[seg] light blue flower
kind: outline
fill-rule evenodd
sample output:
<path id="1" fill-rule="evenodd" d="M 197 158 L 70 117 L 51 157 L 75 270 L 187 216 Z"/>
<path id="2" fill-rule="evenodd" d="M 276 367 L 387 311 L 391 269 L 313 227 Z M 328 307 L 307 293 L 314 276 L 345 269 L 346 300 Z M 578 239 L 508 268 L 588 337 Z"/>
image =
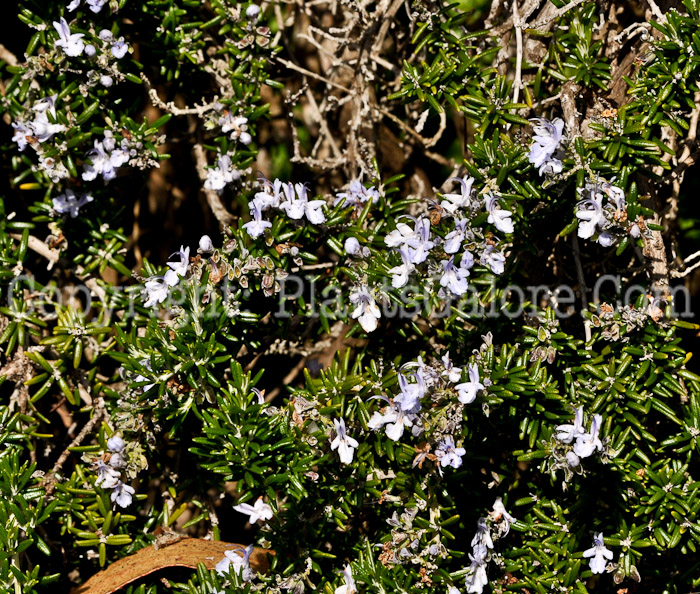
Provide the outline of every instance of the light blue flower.
<path id="1" fill-rule="evenodd" d="M 91 11 L 95 13 L 99 13 L 105 4 L 106 4 L 107 0 L 87 0 L 87 3 Z M 81 0 L 72 0 L 67 7 L 67 11 L 71 12 L 77 9 L 81 2 Z"/>
<path id="2" fill-rule="evenodd" d="M 595 450 L 602 450 L 602 443 L 599 437 L 600 428 L 603 420 L 601 415 L 598 414 L 593 416 L 590 432 L 581 434 L 576 438 L 576 442 L 574 446 L 574 453 L 581 458 L 585 458 L 593 454 Z"/>
<path id="3" fill-rule="evenodd" d="M 372 332 L 377 328 L 381 313 L 372 294 L 371 294 L 367 285 L 358 285 L 351 293 L 349 299 L 356 306 L 351 315 L 352 318 L 357 320 L 365 332 Z"/>
<path id="4" fill-rule="evenodd" d="M 262 219 L 262 213 L 258 204 L 251 202 L 251 213 L 254 219 L 242 225 L 242 226 L 248 233 L 250 237 L 254 239 L 264 234 L 264 229 L 272 227 L 272 223 Z"/>
<path id="5" fill-rule="evenodd" d="M 167 262 L 167 266 L 175 272 L 178 276 L 182 277 L 186 276 L 189 264 L 189 260 L 190 248 L 188 247 L 181 246 L 180 250 L 171 254 L 170 258 L 177 257 L 178 261 Z"/>
<path id="6" fill-rule="evenodd" d="M 467 234 L 467 229 L 468 219 L 464 218 L 455 220 L 455 229 L 445 236 L 445 240 L 444 249 L 447 254 L 453 254 L 458 252 L 461 248 L 463 242 Z"/>
<path id="7" fill-rule="evenodd" d="M 352 569 L 349 564 L 343 569 L 344 584 L 335 589 L 335 594 L 356 594 L 357 590 L 355 582 L 352 573 Z"/>
<path id="8" fill-rule="evenodd" d="M 580 406 L 576 411 L 573 424 L 563 424 L 556 427 L 556 439 L 566 444 L 572 443 L 576 438 L 585 433 L 583 425 L 583 406 Z"/>
<path id="9" fill-rule="evenodd" d="M 262 212 L 269 208 L 278 208 L 282 198 L 282 189 L 283 183 L 280 179 L 275 179 L 274 182 L 267 180 L 264 176 L 260 176 L 260 182 L 262 185 L 262 190 L 256 193 L 252 202 L 256 204 Z M 248 206 L 252 209 L 251 202 Z"/>
<path id="10" fill-rule="evenodd" d="M 455 447 L 455 443 L 453 437 L 448 435 L 443 440 L 438 446 L 435 452 L 435 454 L 438 458 L 441 467 L 451 466 L 453 468 L 459 468 L 462 464 L 462 458 L 466 452 L 465 448 Z"/>
<path id="11" fill-rule="evenodd" d="M 240 179 L 240 172 L 233 167 L 229 154 L 219 154 L 217 160 L 217 165 L 207 170 L 207 178 L 204 182 L 204 188 L 214 190 L 220 193 L 228 184 Z"/>
<path id="12" fill-rule="evenodd" d="M 392 277 L 392 286 L 395 288 L 400 288 L 405 286 L 408 282 L 409 276 L 415 269 L 415 265 L 411 262 L 407 247 L 403 246 L 397 250 L 403 263 L 388 270 L 388 272 Z"/>
<path id="13" fill-rule="evenodd" d="M 267 521 L 273 518 L 273 511 L 271 507 L 263 501 L 263 497 L 259 497 L 253 506 L 247 503 L 243 503 L 233 506 L 233 509 L 241 513 L 248 515 L 250 524 L 254 524 L 259 520 Z"/>
<path id="14" fill-rule="evenodd" d="M 144 304 L 145 307 L 151 307 L 164 301 L 168 298 L 170 285 L 164 277 L 159 276 L 155 276 L 148 279 L 145 283 L 145 290 L 147 294 L 147 298 Z M 176 273 L 174 273 L 177 279 Z"/>
<path id="15" fill-rule="evenodd" d="M 403 222 L 396 222 L 396 229 L 387 234 L 384 240 L 387 246 L 399 248 L 404 246 L 408 247 L 411 242 L 415 242 L 416 239 L 414 230 L 407 224 Z M 408 218 L 415 221 L 415 218 L 405 215 L 401 218 Z"/>
<path id="16" fill-rule="evenodd" d="M 561 172 L 563 168 L 561 159 L 562 155 L 561 146 L 566 137 L 563 133 L 564 123 L 560 118 L 551 121 L 544 118 L 532 118 L 530 121 L 534 123 L 534 130 L 535 134 L 528 158 L 533 165 L 539 169 L 539 175 L 550 174 L 557 174 Z"/>
<path id="17" fill-rule="evenodd" d="M 373 430 L 378 430 L 381 426 L 386 426 L 385 431 L 386 436 L 393 441 L 399 441 L 403 435 L 405 427 L 412 427 L 416 419 L 418 418 L 416 414 L 404 412 L 400 407 L 389 405 L 383 413 L 375 412 L 368 422 L 368 427 Z"/>
<path id="18" fill-rule="evenodd" d="M 446 199 L 441 202 L 441 207 L 453 215 L 459 208 L 466 209 L 472 207 L 472 187 L 475 180 L 471 177 L 466 176 L 462 178 L 455 177 L 447 179 L 448 182 L 455 181 L 459 183 L 461 187 L 461 192 L 457 194 L 453 193 L 442 195 Z"/>
<path id="19" fill-rule="evenodd" d="M 512 216 L 512 211 L 502 209 L 498 208 L 498 197 L 491 192 L 488 192 L 485 199 L 485 205 L 486 209 L 489 214 L 487 223 L 494 224 L 499 231 L 506 233 L 513 233 L 514 229 L 513 223 L 510 217 Z"/>
<path id="20" fill-rule="evenodd" d="M 128 507 L 132 502 L 132 496 L 135 492 L 134 488 L 125 484 L 120 480 L 113 488 L 113 491 L 110 496 L 111 501 L 123 508 Z"/>
<path id="21" fill-rule="evenodd" d="M 479 544 L 473 547 L 473 552 L 468 555 L 471 562 L 470 568 L 465 579 L 465 584 L 468 594 L 482 594 L 484 587 L 488 585 L 488 578 L 486 572 L 486 557 L 488 552 L 486 546 Z"/>
<path id="22" fill-rule="evenodd" d="M 110 465 L 106 464 L 102 459 L 97 459 L 96 466 L 97 478 L 95 481 L 95 485 L 104 489 L 111 489 L 117 486 L 121 473 Z"/>
<path id="23" fill-rule="evenodd" d="M 218 123 L 221 127 L 223 133 L 231 132 L 230 137 L 232 140 L 236 140 L 246 145 L 252 143 L 252 137 L 248 131 L 248 119 L 243 116 L 236 116 L 229 110 L 225 108 L 223 115 L 219 118 Z"/>
<path id="24" fill-rule="evenodd" d="M 420 370 L 412 376 L 416 379 L 415 383 L 410 383 L 404 374 L 399 373 L 398 378 L 400 389 L 400 393 L 394 398 L 394 402 L 398 404 L 403 412 L 410 413 L 416 413 L 420 411 L 421 407 L 421 399 L 425 396 L 426 390 L 426 386 Z"/>
<path id="25" fill-rule="evenodd" d="M 429 252 L 434 246 L 434 242 L 430 240 L 430 221 L 424 218 L 420 218 L 416 221 L 415 230 L 415 241 L 409 244 L 409 253 L 411 260 L 414 264 L 420 264 L 426 260 Z"/>
<path id="26" fill-rule="evenodd" d="M 350 464 L 353 459 L 354 450 L 359 447 L 358 441 L 347 435 L 344 418 L 334 419 L 334 421 L 336 436 L 331 442 L 330 446 L 332 451 L 338 450 L 341 463 L 346 464 Z"/>
<path id="27" fill-rule="evenodd" d="M 115 58 L 120 59 L 124 57 L 128 51 L 129 47 L 127 43 L 125 43 L 124 38 L 120 37 L 111 47 L 111 53 Z"/>
<path id="28" fill-rule="evenodd" d="M 54 47 L 60 47 L 68 57 L 76 57 L 82 54 L 85 45 L 82 39 L 85 34 L 78 33 L 72 34 L 65 18 L 61 17 L 59 22 L 54 21 L 53 25 L 59 35 L 59 39 L 54 42 Z"/>
<path id="29" fill-rule="evenodd" d="M 609 561 L 613 559 L 613 553 L 605 547 L 603 536 L 602 532 L 594 537 L 594 546 L 583 553 L 583 558 L 590 558 L 589 566 L 593 574 L 601 574 L 605 572 L 606 563 L 606 559 Z"/>
<path id="30" fill-rule="evenodd" d="M 80 209 L 86 204 L 94 200 L 90 194 L 83 194 L 78 197 L 71 189 L 67 189 L 64 193 L 57 196 L 52 199 L 53 209 L 59 214 L 69 214 L 73 218 L 77 217 Z"/>
<path id="31" fill-rule="evenodd" d="M 295 220 L 299 220 L 305 216 L 310 223 L 315 224 L 322 224 L 326 220 L 321 208 L 326 203 L 322 200 L 309 200 L 305 184 L 299 183 L 295 184 L 289 183 L 282 187 L 285 199 L 279 204 L 279 208 L 283 209 L 289 218 Z"/>
<path id="32" fill-rule="evenodd" d="M 486 518 L 482 517 L 477 521 L 477 530 L 471 542 L 471 546 L 475 547 L 480 544 L 485 546 L 490 549 L 493 549 L 493 543 L 489 527 L 488 526 Z"/>
<path id="33" fill-rule="evenodd" d="M 478 391 L 484 389 L 484 385 L 480 381 L 479 370 L 477 364 L 470 364 L 468 372 L 469 374 L 469 381 L 456 385 L 455 388 L 458 392 L 458 400 L 463 404 L 471 404 L 475 399 Z"/>
<path id="34" fill-rule="evenodd" d="M 480 259 L 480 263 L 490 268 L 494 274 L 500 275 L 504 272 L 505 262 L 505 256 L 494 246 L 489 244 L 485 248 Z"/>
<path id="35" fill-rule="evenodd" d="M 65 131 L 66 127 L 61 124 L 55 124 L 49 121 L 48 117 L 45 111 L 40 111 L 34 120 L 29 124 L 34 135 L 40 143 L 42 143 L 50 139 L 54 134 Z"/>
<path id="36" fill-rule="evenodd" d="M 462 368 L 454 366 L 454 365 L 449 356 L 449 351 L 442 357 L 442 361 L 444 368 L 442 375 L 447 377 L 448 381 L 455 383 L 459 382 L 461 378 Z"/>
<path id="37" fill-rule="evenodd" d="M 602 195 L 598 194 L 592 193 L 591 197 L 578 202 L 576 216 L 581 221 L 578 226 L 578 236 L 583 239 L 588 239 L 597 233 L 598 227 L 602 227 L 605 224 L 606 220 L 602 205 Z"/>
<path id="38" fill-rule="evenodd" d="M 103 141 L 97 140 L 94 141 L 94 147 L 86 155 L 86 161 L 84 164 L 84 171 L 82 175 L 83 180 L 90 181 L 96 179 L 97 175 L 101 174 L 106 182 L 116 177 L 116 170 L 129 161 L 129 154 L 122 148 L 116 148 L 114 138 L 106 135 Z"/>
<path id="39" fill-rule="evenodd" d="M 443 273 L 440 279 L 440 285 L 448 289 L 453 295 L 460 296 L 464 294 L 468 289 L 468 284 L 467 279 L 470 273 L 468 267 L 461 266 L 457 267 L 453 264 L 454 255 L 447 260 L 441 260 L 441 264 L 443 268 Z"/>
<path id="40" fill-rule="evenodd" d="M 244 548 L 240 546 L 232 550 L 228 550 L 224 552 L 224 558 L 216 564 L 215 569 L 218 575 L 222 575 L 225 573 L 238 574 L 244 582 L 252 580 L 255 574 L 251 568 L 249 560 L 255 546 L 251 544 Z"/>
<path id="41" fill-rule="evenodd" d="M 28 143 L 27 137 L 33 137 L 33 132 L 29 126 L 25 123 L 21 122 L 12 122 L 12 126 L 15 131 L 12 140 L 17 143 L 19 151 L 24 151 Z"/>
<path id="42" fill-rule="evenodd" d="M 58 95 L 54 93 L 53 95 L 47 96 L 38 101 L 33 105 L 32 109 L 37 112 L 47 112 L 51 114 L 52 118 L 56 119 L 56 102 Z"/>
<path id="43" fill-rule="evenodd" d="M 385 242 L 388 247 L 405 248 L 410 261 L 414 264 L 420 264 L 426 260 L 429 252 L 435 245 L 430 238 L 430 221 L 423 218 L 417 218 L 404 214 L 402 218 L 408 218 L 414 220 L 414 229 L 402 222 L 397 223 L 396 229 L 385 236 Z"/>
<path id="44" fill-rule="evenodd" d="M 344 200 L 344 206 L 349 206 L 362 207 L 368 200 L 372 200 L 373 204 L 377 202 L 379 198 L 379 193 L 373 186 L 370 188 L 365 188 L 360 179 L 353 179 L 349 185 L 349 189 L 345 192 L 341 192 L 336 195 L 333 205 L 337 206 L 340 202 Z"/>

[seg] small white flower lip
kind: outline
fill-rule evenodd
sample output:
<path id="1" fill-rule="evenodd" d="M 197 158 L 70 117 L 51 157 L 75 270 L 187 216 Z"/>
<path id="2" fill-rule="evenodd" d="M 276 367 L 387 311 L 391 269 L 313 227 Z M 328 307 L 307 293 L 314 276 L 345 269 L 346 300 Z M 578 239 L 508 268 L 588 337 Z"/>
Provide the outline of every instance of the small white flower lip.
<path id="1" fill-rule="evenodd" d="M 259 497 L 253 506 L 247 503 L 243 503 L 233 506 L 233 509 L 249 516 L 249 520 L 250 524 L 254 524 L 259 520 L 267 521 L 273 518 L 273 511 L 271 507 L 263 501 L 262 497 Z"/>

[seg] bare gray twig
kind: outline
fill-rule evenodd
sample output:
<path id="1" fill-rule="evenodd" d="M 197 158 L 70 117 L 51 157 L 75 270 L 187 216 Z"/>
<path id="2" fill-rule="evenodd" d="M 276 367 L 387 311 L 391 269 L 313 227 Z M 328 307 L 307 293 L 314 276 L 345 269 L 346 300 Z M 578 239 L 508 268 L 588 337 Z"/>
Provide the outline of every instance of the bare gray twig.
<path id="1" fill-rule="evenodd" d="M 70 455 L 70 450 L 80 445 L 83 441 L 94 429 L 97 425 L 105 416 L 106 412 L 104 400 L 100 396 L 97 400 L 92 416 L 79 433 L 65 450 L 61 454 L 50 472 L 43 481 L 43 485 L 46 490 L 46 496 L 50 496 L 54 491 L 57 480 L 56 476 L 61 470 Z"/>
<path id="2" fill-rule="evenodd" d="M 59 259 L 60 255 L 60 251 L 50 247 L 44 242 L 34 236 L 30 235 L 28 239 L 28 248 L 37 253 L 49 261 L 47 268 L 50 271 Z M 9 236 L 16 240 L 21 241 L 23 235 L 12 233 Z"/>

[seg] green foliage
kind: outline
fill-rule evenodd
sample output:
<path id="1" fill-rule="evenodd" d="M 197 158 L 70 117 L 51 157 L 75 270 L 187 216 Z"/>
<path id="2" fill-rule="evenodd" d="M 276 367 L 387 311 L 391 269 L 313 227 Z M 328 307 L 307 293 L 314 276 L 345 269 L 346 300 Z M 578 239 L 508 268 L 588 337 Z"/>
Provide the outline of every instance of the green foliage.
<path id="1" fill-rule="evenodd" d="M 156 541 L 161 532 L 257 545 L 274 550 L 267 574 L 198 569 L 174 574 L 167 587 L 152 574 L 125 589 L 134 593 L 304 592 L 482 592 L 603 592 L 622 587 L 681 594 L 698 587 L 700 383 L 690 350 L 698 326 L 678 316 L 683 272 L 666 256 L 693 240 L 692 193 L 678 189 L 694 156 L 700 46 L 700 2 L 692 0 L 647 24 L 628 6 L 554 2 L 543 15 L 490 10 L 484 2 L 407 2 L 404 10 L 341 4 L 318 20 L 314 8 L 279 2 L 260 7 L 231 0 L 111 1 L 96 12 L 84 1 L 71 13 L 58 4 L 24 0 L 18 13 L 27 43 L 24 59 L 5 66 L 0 111 L 14 127 L 3 139 L 5 184 L 0 203 L 0 590 L 11 592 L 62 590 Z M 90 50 L 69 55 L 52 23 L 62 17 Z M 318 141 L 329 122 L 357 142 L 357 153 Z M 341 46 L 352 68 L 332 53 L 338 31 L 356 32 L 359 41 Z M 300 153 L 320 147 L 341 164 L 327 169 Z M 255 503 L 271 513 L 247 527 L 242 513 Z M 537 143 L 554 139 L 544 164 L 536 163 Z M 599 572 L 589 553 L 597 548 L 610 552 Z M 280 177 L 254 185 L 257 168 Z M 330 60 L 303 61 L 312 46 Z M 176 222 L 158 219 L 185 202 Z M 336 93 L 315 102 L 320 82 Z M 344 30 L 338 11 L 355 19 Z M 395 65 L 380 56 L 396 50 Z"/>

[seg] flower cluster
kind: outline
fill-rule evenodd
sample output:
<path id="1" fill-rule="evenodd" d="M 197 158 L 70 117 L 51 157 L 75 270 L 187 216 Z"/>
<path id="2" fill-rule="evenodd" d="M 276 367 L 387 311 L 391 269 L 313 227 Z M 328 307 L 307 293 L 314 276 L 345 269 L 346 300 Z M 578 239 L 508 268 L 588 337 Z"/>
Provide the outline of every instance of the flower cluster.
<path id="1" fill-rule="evenodd" d="M 440 275 L 439 283 L 441 288 L 438 294 L 441 298 L 460 297 L 468 291 L 468 278 L 476 261 L 475 254 L 479 255 L 479 263 L 499 275 L 504 271 L 505 257 L 498 247 L 498 239 L 492 234 L 487 237 L 478 230 L 472 228 L 470 219 L 475 217 L 483 209 L 488 213 L 487 222 L 503 233 L 513 233 L 512 211 L 501 208 L 499 204 L 500 195 L 488 191 L 481 197 L 475 195 L 473 189 L 474 179 L 470 177 L 448 179 L 460 184 L 461 192 L 445 194 L 439 208 L 445 213 L 438 222 L 454 220 L 454 227 L 446 233 L 444 239 L 432 233 L 430 219 L 403 214 L 402 219 L 408 219 L 412 224 L 400 220 L 393 231 L 387 234 L 384 241 L 399 256 L 401 263 L 388 270 L 394 288 L 401 288 L 407 285 L 410 277 L 420 266 L 428 272 L 435 271 Z M 443 253 L 446 257 L 434 258 Z"/>
<path id="2" fill-rule="evenodd" d="M 652 295 L 647 295 L 648 305 L 639 307 L 632 305 L 625 305 L 616 309 L 609 303 L 600 303 L 597 313 L 591 315 L 590 320 L 593 327 L 601 329 L 601 337 L 606 340 L 628 342 L 632 333 L 641 330 L 648 324 L 650 320 L 663 325 L 664 308 L 666 304 L 665 299 Z"/>
<path id="3" fill-rule="evenodd" d="M 425 568 L 434 566 L 435 560 L 446 556 L 446 548 L 438 534 L 421 547 L 421 542 L 428 535 L 429 531 L 423 523 L 415 522 L 420 510 L 418 506 L 411 506 L 404 509 L 400 515 L 396 510 L 387 521 L 391 528 L 391 539 L 383 544 L 383 550 L 378 559 L 386 566 L 401 565 L 413 565 L 420 564 Z"/>
<path id="4" fill-rule="evenodd" d="M 118 148 L 115 139 L 110 131 L 106 131 L 103 140 L 95 140 L 93 148 L 86 154 L 82 178 L 86 181 L 94 181 L 98 175 L 102 175 L 105 182 L 112 180 L 116 177 L 117 169 L 129 161 L 128 142 L 124 139 Z"/>
<path id="5" fill-rule="evenodd" d="M 599 436 L 600 430 L 603 420 L 601 415 L 594 415 L 590 425 L 590 430 L 586 432 L 584 424 L 584 415 L 583 408 L 581 405 L 576 411 L 573 424 L 564 424 L 557 426 L 555 436 L 556 440 L 562 444 L 569 445 L 573 444 L 571 448 L 566 452 L 565 457 L 568 466 L 572 469 L 578 468 L 582 459 L 590 456 L 596 451 L 603 451 L 603 446 Z"/>
<path id="6" fill-rule="evenodd" d="M 66 127 L 62 124 L 56 122 L 56 107 L 57 93 L 36 101 L 29 111 L 34 115 L 34 119 L 28 119 L 13 122 L 12 126 L 15 130 L 12 140 L 16 142 L 19 150 L 23 152 L 29 143 L 36 149 L 40 150 L 38 145 L 49 140 L 57 133 L 66 131 Z M 51 114 L 51 120 L 47 117 Z"/>
<path id="7" fill-rule="evenodd" d="M 362 208 L 367 201 L 371 200 L 374 204 L 379 200 L 380 192 L 373 187 L 367 188 L 363 185 L 361 179 L 353 179 L 350 183 L 347 191 L 337 193 L 332 206 L 336 206 L 341 203 L 345 206 L 353 206 L 357 208 Z"/>
<path id="8" fill-rule="evenodd" d="M 578 236 L 584 239 L 595 237 L 597 242 L 604 247 L 612 246 L 622 238 L 628 235 L 634 238 L 641 237 L 641 230 L 646 228 L 642 221 L 628 224 L 627 217 L 627 207 L 625 195 L 622 189 L 600 178 L 596 178 L 594 181 L 586 183 L 585 187 L 577 189 L 583 198 L 577 205 L 576 217 L 579 219 Z"/>
<path id="9" fill-rule="evenodd" d="M 91 11 L 95 13 L 99 13 L 103 7 L 107 2 L 107 0 L 86 0 L 86 3 Z M 69 12 L 75 11 L 81 4 L 81 0 L 72 0 L 68 6 L 66 7 Z"/>
<path id="10" fill-rule="evenodd" d="M 425 439 L 417 449 L 418 453 L 412 465 L 422 467 L 425 460 L 431 460 L 440 474 L 445 467 L 459 468 L 466 451 L 461 445 L 461 426 L 464 405 L 473 403 L 478 393 L 486 388 L 480 379 L 478 366 L 472 363 L 467 369 L 468 381 L 461 381 L 464 369 L 453 364 L 447 352 L 440 360 L 428 366 L 420 357 L 415 361 L 404 364 L 398 374 L 399 393 L 392 397 L 379 394 L 372 397 L 371 400 L 381 400 L 387 404 L 379 411 L 375 411 L 367 424 L 374 432 L 383 428 L 387 437 L 393 441 L 401 441 L 406 428 L 411 428 L 411 435 Z M 432 420 L 439 409 L 443 420 L 436 425 Z M 429 402 L 431 406 L 423 408 L 423 402 Z M 432 427 L 426 435 L 425 427 Z"/>
<path id="11" fill-rule="evenodd" d="M 50 70 L 82 75 L 79 88 L 82 95 L 87 96 L 90 88 L 98 84 L 107 87 L 111 86 L 115 79 L 121 81 L 125 78 L 117 66 L 117 62 L 126 56 L 130 48 L 123 37 L 117 37 L 107 28 L 94 35 L 92 27 L 89 33 L 74 32 L 64 17 L 52 23 L 57 35 L 53 42 L 55 52 L 42 59 Z M 64 104 L 59 102 L 57 93 L 32 101 L 33 89 L 22 113 L 11 123 L 14 129 L 13 140 L 21 152 L 29 145 L 38 153 L 38 163 L 34 170 L 45 172 L 54 184 L 75 174 L 65 165 L 71 161 L 62 157 L 70 154 L 71 145 L 55 135 L 65 133 L 69 136 L 78 126 L 68 104 L 68 97 L 64 98 L 67 113 L 59 113 Z M 116 170 L 143 151 L 143 143 L 137 140 L 129 141 L 124 138 L 119 146 L 108 128 L 103 139 L 94 141 L 93 148 L 84 156 L 82 177 L 84 181 L 93 181 L 99 174 L 107 181 L 116 177 Z M 80 208 L 93 199 L 91 193 L 86 193 L 79 199 L 72 190 L 67 189 L 53 199 L 54 213 L 76 216 Z M 105 4 L 105 0 L 88 0 L 87 4 L 92 12 L 99 13 Z M 153 167 L 157 162 L 152 158 L 144 156 L 136 161 Z M 68 11 L 75 11 L 80 5 L 80 0 L 73 0 L 68 7 Z M 63 56 L 70 58 L 86 57 L 84 61 L 64 61 Z M 82 64 L 88 64 L 92 69 L 81 70 Z"/>
<path id="12" fill-rule="evenodd" d="M 217 166 L 208 169 L 207 174 L 207 178 L 204 183 L 204 187 L 221 193 L 228 184 L 240 179 L 241 173 L 233 165 L 230 155 L 226 154 L 219 154 L 217 158 Z"/>
<path id="13" fill-rule="evenodd" d="M 401 222 L 397 223 L 396 229 L 389 233 L 385 238 L 386 245 L 395 249 L 401 257 L 402 264 L 387 271 L 392 275 L 392 287 L 399 288 L 405 286 L 411 273 L 415 270 L 415 266 L 426 261 L 429 251 L 435 246 L 435 242 L 431 240 L 430 221 L 422 217 L 416 218 L 409 215 L 402 216 L 413 221 L 413 228 L 408 224 Z"/>
<path id="14" fill-rule="evenodd" d="M 147 307 L 151 307 L 164 301 L 168 298 L 170 288 L 175 286 L 179 283 L 180 279 L 186 276 L 190 260 L 190 248 L 182 246 L 180 250 L 170 256 L 178 259 L 167 263 L 169 269 L 164 276 L 155 276 L 148 279 L 145 283 L 145 290 L 147 294 L 147 298 L 144 304 Z M 207 240 L 203 237 L 200 243 Z"/>
<path id="15" fill-rule="evenodd" d="M 470 563 L 465 580 L 466 591 L 470 594 L 481 594 L 489 582 L 486 570 L 488 562 L 497 555 L 494 550 L 493 539 L 506 536 L 510 529 L 510 525 L 517 520 L 507 512 L 499 496 L 494 503 L 492 512 L 486 517 L 479 518 L 477 525 L 477 530 L 471 542 L 472 551 L 469 555 Z M 494 525 L 496 530 L 492 532 Z"/>
<path id="16" fill-rule="evenodd" d="M 121 481 L 121 471 L 126 465 L 125 452 L 126 448 L 126 444 L 120 436 L 114 435 L 107 442 L 107 446 L 110 452 L 106 462 L 104 458 L 99 458 L 96 462 L 97 479 L 95 481 L 95 485 L 104 489 L 113 489 L 110 497 L 112 502 L 123 508 L 128 507 L 132 502 L 132 496 L 135 491 L 135 489 Z"/>
<path id="17" fill-rule="evenodd" d="M 103 29 L 93 41 L 85 46 L 84 53 L 90 60 L 90 65 L 95 66 L 97 70 L 89 70 L 86 77 L 89 87 L 98 83 L 105 87 L 112 87 L 115 77 L 119 82 L 124 78 L 116 64 L 120 60 L 129 52 L 129 46 L 122 37 L 116 38 L 110 30 Z"/>
<path id="18" fill-rule="evenodd" d="M 19 1 L 16 14 L 29 28 L 26 48 L 8 48 L 0 107 L 15 154 L 5 158 L 10 192 L 0 203 L 0 284 L 8 299 L 0 314 L 0 356 L 7 403 L 0 403 L 1 483 L 11 492 L 0 511 L 10 518 L 2 538 L 15 590 L 68 589 L 119 559 L 150 546 L 159 523 L 274 550 L 264 575 L 260 548 L 223 544 L 209 568 L 181 578 L 192 591 L 351 594 L 366 590 L 468 593 L 610 590 L 644 568 L 647 591 L 664 591 L 670 576 L 692 581 L 700 523 L 700 486 L 692 460 L 700 429 L 700 385 L 677 329 L 694 325 L 673 319 L 671 297 L 630 288 L 642 275 L 672 293 L 693 272 L 695 256 L 664 264 L 638 251 L 639 269 L 625 275 L 624 247 L 641 246 L 653 205 L 637 198 L 658 182 L 674 199 L 669 225 L 648 225 L 672 249 L 689 223 L 681 185 L 695 157 L 698 0 L 665 14 L 650 45 L 643 40 L 650 23 L 634 3 L 619 3 L 620 41 L 600 48 L 601 3 L 571 3 L 554 14 L 546 2 L 530 2 L 520 23 L 550 23 L 533 60 L 504 62 L 495 31 L 523 33 L 507 10 L 494 10 L 481 31 L 466 36 L 464 7 L 437 2 L 409 3 L 408 13 L 366 3 L 143 2 L 120 0 Z M 576 228 L 578 238 L 620 248 L 603 263 L 584 253 L 573 272 L 560 237 Z M 171 254 L 155 268 L 141 257 L 163 247 L 154 233 L 138 233 L 168 210 Z M 609 301 L 638 295 L 633 305 L 586 307 L 563 282 L 576 277 Z M 626 62 L 633 66 L 624 111 L 609 95 Z M 185 239 L 199 223 L 222 233 L 221 242 Z M 560 99 L 566 119 L 524 118 Z M 564 473 L 565 496 L 538 472 L 547 468 Z M 143 262 L 136 288 L 111 286 Z M 538 76 L 527 89 L 513 87 L 521 66 Z M 170 158 L 164 177 L 138 174 Z M 141 589 L 155 589 L 160 575 L 147 574 Z M 195 168 L 205 193 L 191 192 Z M 254 184 L 254 163 L 270 177 Z M 570 314 L 582 315 L 586 323 L 561 322 Z M 401 37 L 415 23 L 415 44 Z M 599 272 L 621 275 L 605 286 Z M 370 84 L 353 84 L 353 71 Z M 591 81 L 579 93 L 573 81 Z"/>
<path id="19" fill-rule="evenodd" d="M 386 436 L 393 441 L 399 441 L 403 435 L 405 427 L 411 427 L 413 436 L 419 436 L 424 430 L 420 421 L 421 401 L 425 396 L 427 387 L 422 369 L 419 368 L 417 372 L 410 375 L 415 381 L 411 383 L 403 373 L 398 374 L 400 392 L 393 399 L 382 395 L 377 395 L 373 397 L 384 401 L 388 404 L 381 411 L 375 411 L 368 423 L 369 429 L 376 430 L 385 427 Z"/>
<path id="20" fill-rule="evenodd" d="M 274 182 L 261 178 L 262 190 L 256 193 L 253 199 L 249 203 L 249 207 L 253 220 L 243 225 L 250 236 L 256 238 L 263 234 L 265 229 L 273 226 L 270 221 L 263 220 L 262 213 L 271 208 L 283 211 L 291 220 L 300 221 L 305 218 L 310 224 L 319 225 L 325 222 L 326 218 L 322 208 L 326 202 L 322 200 L 309 200 L 307 185 L 300 183 L 284 183 L 277 178 Z"/>
<path id="21" fill-rule="evenodd" d="M 93 70 L 88 71 L 86 75 L 86 87 L 94 86 L 98 83 L 105 87 L 112 87 L 115 75 L 120 81 L 123 77 L 114 62 L 122 59 L 129 51 L 129 45 L 125 42 L 124 37 L 115 38 L 110 30 L 104 29 L 89 43 L 85 43 L 85 33 L 72 33 L 66 20 L 62 17 L 59 21 L 53 23 L 59 37 L 54 42 L 54 47 L 62 52 L 68 57 L 76 58 L 84 54 L 97 67 L 97 71 Z M 99 12 L 104 3 L 93 0 L 88 0 L 94 12 Z M 77 8 L 79 1 L 75 0 L 70 6 Z"/>
<path id="22" fill-rule="evenodd" d="M 440 443 L 439 441 L 435 454 L 439 462 L 441 468 L 448 466 L 456 469 L 462 466 L 462 457 L 467 453 L 464 447 L 456 447 L 453 436 L 447 434 Z"/>
<path id="23" fill-rule="evenodd" d="M 239 142 L 244 145 L 248 145 L 252 142 L 253 138 L 249 131 L 249 124 L 248 120 L 245 116 L 237 115 L 226 105 L 216 102 L 205 121 L 205 127 L 208 129 L 220 128 L 221 132 L 228 135 L 230 139 Z"/>

